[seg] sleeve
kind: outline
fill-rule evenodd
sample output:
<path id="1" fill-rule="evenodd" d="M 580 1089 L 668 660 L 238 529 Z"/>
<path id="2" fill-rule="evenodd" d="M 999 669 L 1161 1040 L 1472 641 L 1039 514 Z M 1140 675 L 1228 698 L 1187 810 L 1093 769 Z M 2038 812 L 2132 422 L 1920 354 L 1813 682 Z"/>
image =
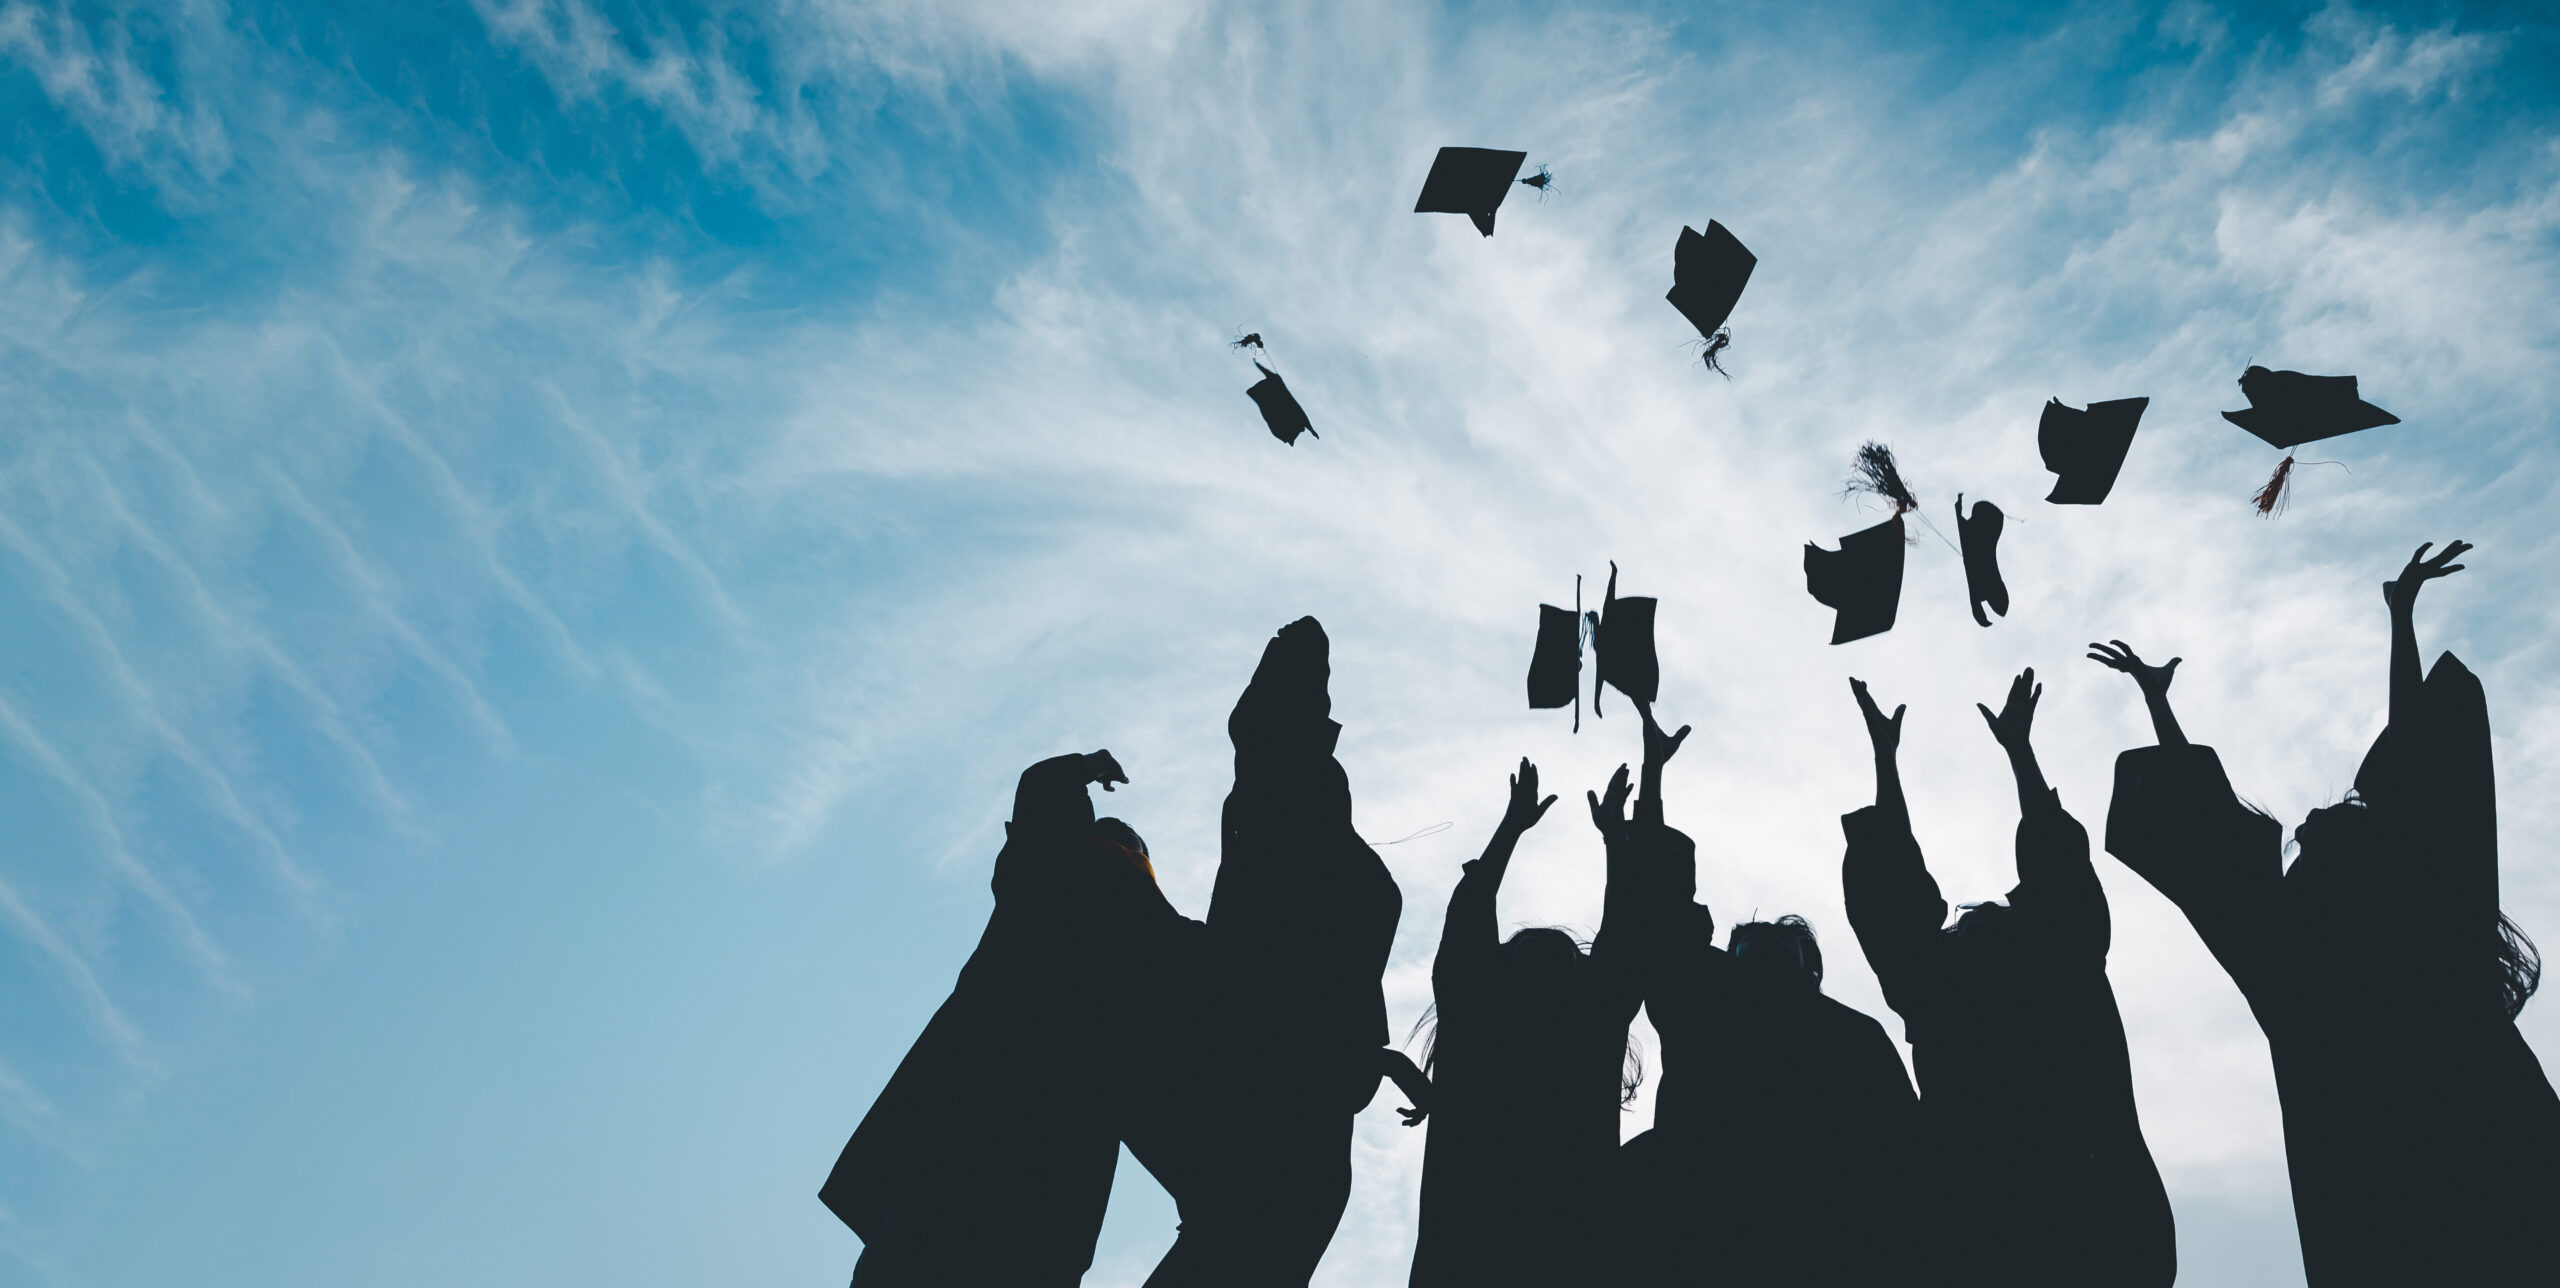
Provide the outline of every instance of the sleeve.
<path id="1" fill-rule="evenodd" d="M 1663 1007 L 1680 1008 L 1689 995 L 1682 985 L 1697 978 L 1696 950 L 1712 946 L 1712 914 L 1695 902 L 1695 842 L 1674 828 L 1638 821 L 1609 843 L 1602 925 L 1594 936 L 1593 963 L 1611 983 L 1613 1001 L 1631 1020 L 1638 1007 L 1652 1003 L 1659 1023 Z"/>
<path id="2" fill-rule="evenodd" d="M 2192 744 L 2135 748 L 2119 755 L 2105 833 L 2106 849 L 2177 905 L 2235 982 L 2255 1000 L 2272 957 L 2273 928 L 2280 920 L 2282 824 L 2240 802 L 2213 748 Z"/>
<path id="3" fill-rule="evenodd" d="M 1927 951 L 1946 920 L 1947 906 L 1905 821 L 1880 807 L 1869 806 L 1842 817 L 1847 846 L 1843 864 L 1844 899 L 1850 922 L 1867 959 L 1895 1010 L 1908 1022 L 1924 1000 Z"/>
<path id="4" fill-rule="evenodd" d="M 2058 793 L 2049 788 L 2034 809 L 2021 818 L 2016 831 L 2015 850 L 2019 881 L 2009 897 L 2012 907 L 2032 914 L 2044 939 L 2070 956 L 2089 955 L 2103 962 L 2109 947 L 2111 930 L 2108 904 L 2091 859 L 2089 839 L 2084 827 L 2060 805 Z"/>
<path id="5" fill-rule="evenodd" d="M 2499 895 L 2494 768 L 2484 689 L 2475 674 L 2450 652 L 2442 654 L 2423 680 L 2413 729 L 2385 729 L 2358 770 L 2356 785 L 2359 795 L 2398 820 L 2399 846 L 2420 869 L 2405 874 L 2409 879 L 2424 879 L 2444 894 L 2457 915 L 2474 925 L 2494 927 L 2498 915 Z"/>
<path id="6" fill-rule="evenodd" d="M 1434 960 L 1433 977 L 1435 999 L 1445 1010 L 1452 995 L 1463 995 L 1481 980 L 1492 964 L 1499 945 L 1496 899 L 1502 875 L 1501 868 L 1480 859 L 1466 862 L 1461 879 L 1454 888 L 1445 917 L 1441 942 Z"/>

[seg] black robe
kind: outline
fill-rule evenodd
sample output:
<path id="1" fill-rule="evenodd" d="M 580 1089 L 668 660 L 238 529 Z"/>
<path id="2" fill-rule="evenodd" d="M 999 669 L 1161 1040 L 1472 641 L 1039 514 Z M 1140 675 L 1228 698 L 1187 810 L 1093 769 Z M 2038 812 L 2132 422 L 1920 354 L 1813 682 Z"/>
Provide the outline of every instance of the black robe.
<path id="1" fill-rule="evenodd" d="M 1707 909 L 1682 897 L 1694 885 L 1693 846 L 1672 828 L 1637 823 L 1619 843 L 1640 848 L 1639 862 L 1657 870 L 1652 911 L 1639 922 L 1643 1003 L 1661 1039 L 1662 1063 L 1654 1127 L 1622 1148 L 1618 1200 L 1625 1229 L 1621 1282 L 1863 1286 L 1915 1282 L 1911 1268 L 1929 1261 L 1913 1195 L 1918 1103 L 1892 1039 L 1873 1018 L 1824 995 L 1806 973 L 1733 956 L 1714 946 Z"/>
<path id="2" fill-rule="evenodd" d="M 1221 863 L 1207 920 L 1210 968 L 1199 1064 L 1215 1074 L 1175 1089 L 1167 1109 L 1128 1140 L 1133 1152 L 1178 1201 L 1183 1233 L 1147 1283 L 1154 1287 L 1250 1288 L 1306 1284 L 1324 1254 L 1349 1198 L 1351 1119 L 1375 1094 L 1388 1035 L 1382 977 L 1401 911 L 1401 894 L 1385 865 L 1354 828 L 1347 777 L 1332 753 L 1341 727 L 1330 719 L 1328 643 L 1319 623 L 1308 617 L 1282 629 L 1272 641 L 1228 721 L 1237 777 L 1223 809 Z"/>
<path id="3" fill-rule="evenodd" d="M 2138 747 L 2119 756 L 2106 848 L 2176 903 L 2245 995 L 2268 1040 L 2283 1110 L 2287 1157 L 2307 1277 L 2312 1285 L 2537 1282 L 2560 1268 L 2560 1098 L 2506 1011 L 2493 974 L 2498 895 L 2494 797 L 2485 698 L 2477 679 L 2447 653 L 2425 679 L 2414 728 L 2386 730 L 2357 780 L 2367 804 L 2355 844 L 2315 844 L 2288 870 L 2281 867 L 2281 825 L 2240 803 L 2211 747 Z"/>
<path id="4" fill-rule="evenodd" d="M 2087 834 L 2051 794 L 2016 829 L 2017 884 L 2002 905 L 1980 906 L 1944 930 L 1948 910 L 1903 817 L 1874 806 L 1845 816 L 1844 891 L 1852 925 L 1913 1050 L 1935 1217 L 1970 1242 L 1960 1257 L 1965 1281 L 1993 1285 L 2082 1285 L 2117 1288 L 2169 1285 L 2176 1275 L 2175 1229 L 2170 1205 L 2138 1120 L 2123 1024 L 2105 971 L 2111 929 L 2107 901 L 2091 864 Z"/>
<path id="5" fill-rule="evenodd" d="M 1169 1028 L 1153 983 L 1168 972 L 1163 959 L 1195 952 L 1199 927 L 1173 910 L 1147 871 L 1095 833 L 1080 755 L 1043 761 L 1024 772 L 993 881 L 997 907 L 948 1000 L 939 1008 L 845 1146 L 819 1196 L 867 1245 L 856 1280 L 863 1285 L 947 1284 L 1074 1285 L 1091 1263 L 1117 1161 L 1116 1105 L 1157 1070 L 1138 1047 Z"/>
<path id="6" fill-rule="evenodd" d="M 1599 1180 L 1610 1174 L 1619 1148 L 1623 1069 L 1629 1028 L 1641 1000 L 1619 926 L 1630 883 L 1612 872 L 1600 927 L 1588 956 L 1574 959 L 1565 978 L 1527 981 L 1504 958 L 1495 911 L 1500 870 L 1481 860 L 1469 863 L 1451 898 L 1432 978 L 1438 1019 L 1433 1051 L 1433 1106 L 1422 1177 L 1416 1250 L 1409 1283 L 1415 1288 L 1570 1285 L 1591 1278 L 1607 1251 L 1609 1194 Z"/>

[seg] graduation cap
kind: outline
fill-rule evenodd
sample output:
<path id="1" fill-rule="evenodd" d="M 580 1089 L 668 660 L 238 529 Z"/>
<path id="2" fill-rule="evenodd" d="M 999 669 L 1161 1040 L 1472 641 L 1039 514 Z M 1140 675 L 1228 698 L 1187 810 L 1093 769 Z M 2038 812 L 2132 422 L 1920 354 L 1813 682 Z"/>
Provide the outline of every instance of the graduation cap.
<path id="1" fill-rule="evenodd" d="M 1443 147 L 1437 155 L 1415 207 L 1415 213 L 1458 213 L 1467 215 L 1485 237 L 1493 235 L 1496 213 L 1526 158 L 1526 152 L 1464 147 Z"/>
<path id="2" fill-rule="evenodd" d="M 1982 610 L 1986 603 L 1995 614 L 2005 617 L 2009 604 L 2008 592 L 1996 562 L 1996 544 L 2005 525 L 2005 513 L 1994 502 L 1977 502 L 1968 517 L 1960 493 L 1956 501 L 1956 516 L 1970 609 L 1978 624 L 1987 628 L 1991 623 Z"/>
<path id="3" fill-rule="evenodd" d="M 1619 597 L 1616 593 L 1617 567 L 1612 560 L 1611 573 L 1593 642 L 1596 658 L 1593 702 L 1595 717 L 1599 716 L 1602 685 L 1618 688 L 1621 693 L 1640 704 L 1650 705 L 1657 697 L 1660 674 L 1654 636 L 1654 625 L 1658 600 L 1653 597 Z"/>
<path id="4" fill-rule="evenodd" d="M 1717 335 L 1730 315 L 1756 264 L 1756 258 L 1720 223 L 1711 219 L 1705 235 L 1685 225 L 1675 248 L 1674 285 L 1665 298 L 1687 318 L 1710 343 L 1709 361 L 1712 366 L 1714 350 L 1724 347 Z"/>
<path id="5" fill-rule="evenodd" d="M 1837 612 L 1831 643 L 1837 645 L 1885 632 L 1894 624 L 1903 575 L 1906 537 L 1899 512 L 1882 523 L 1841 538 L 1839 551 L 1827 551 L 1808 541 L 1803 555 L 1808 593 Z"/>
<path id="6" fill-rule="evenodd" d="M 1259 408 L 1272 435 L 1284 443 L 1293 446 L 1295 438 L 1302 432 L 1317 437 L 1306 414 L 1278 374 L 1256 361 L 1254 365 L 1266 377 L 1245 391 Z"/>
<path id="7" fill-rule="evenodd" d="M 2237 381 L 2252 405 L 2243 411 L 2221 413 L 2225 418 L 2275 447 L 2285 448 L 2398 422 L 2400 418 L 2361 399 L 2355 376 L 2314 376 L 2292 371 L 2273 371 L 2252 364 Z M 2252 501 L 2263 517 L 2280 513 L 2289 495 L 2290 474 L 2296 458 L 2289 453 Z"/>
<path id="8" fill-rule="evenodd" d="M 1527 682 L 1529 704 L 1532 709 L 1550 709 L 1571 705 L 1575 707 L 1575 731 L 1579 722 L 1579 679 L 1582 663 L 1582 615 L 1580 607 L 1580 576 L 1576 578 L 1576 607 L 1571 610 L 1541 603 L 1539 625 Z"/>
<path id="9" fill-rule="evenodd" d="M 2147 406 L 2147 396 L 2091 403 L 2085 410 L 2073 409 L 2052 398 L 2045 407 L 2038 428 L 2038 444 L 2045 468 L 2057 476 L 2048 503 L 2098 505 L 2108 496 L 2127 455 L 2140 417 Z"/>

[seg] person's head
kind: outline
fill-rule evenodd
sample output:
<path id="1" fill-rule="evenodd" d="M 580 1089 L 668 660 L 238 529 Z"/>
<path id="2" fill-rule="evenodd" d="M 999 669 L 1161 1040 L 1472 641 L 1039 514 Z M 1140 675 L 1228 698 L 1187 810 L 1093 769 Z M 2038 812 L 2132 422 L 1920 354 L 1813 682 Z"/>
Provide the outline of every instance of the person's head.
<path id="1" fill-rule="evenodd" d="M 1115 851 L 1131 865 L 1152 878 L 1154 874 L 1148 849 L 1142 837 L 1126 822 L 1115 817 L 1104 817 L 1096 820 L 1087 833 L 1095 846 Z"/>
<path id="2" fill-rule="evenodd" d="M 1519 930 L 1500 946 L 1499 957 L 1508 975 L 1531 986 L 1560 984 L 1571 979 L 1586 962 L 1581 944 L 1570 932 L 1558 927 L 1537 927 Z"/>
<path id="3" fill-rule="evenodd" d="M 2364 801 L 2352 796 L 2341 802 L 2311 811 L 2297 827 L 2294 838 L 2301 858 L 2328 858 L 2360 850 L 2370 842 L 2374 828 L 2374 814 Z"/>
<path id="4" fill-rule="evenodd" d="M 1812 928 L 1801 916 L 1789 914 L 1772 921 L 1752 921 L 1735 925 L 1729 933 L 1727 949 L 1737 960 L 1752 964 L 1755 968 L 1785 970 L 1804 976 L 1818 989 L 1823 975 L 1821 954 Z"/>
<path id="5" fill-rule="evenodd" d="M 2541 971 L 2541 960 L 2534 942 L 2502 911 L 2497 924 L 2496 975 L 2506 1014 L 2511 1021 L 2516 1018 L 2525 1004 L 2538 989 Z"/>

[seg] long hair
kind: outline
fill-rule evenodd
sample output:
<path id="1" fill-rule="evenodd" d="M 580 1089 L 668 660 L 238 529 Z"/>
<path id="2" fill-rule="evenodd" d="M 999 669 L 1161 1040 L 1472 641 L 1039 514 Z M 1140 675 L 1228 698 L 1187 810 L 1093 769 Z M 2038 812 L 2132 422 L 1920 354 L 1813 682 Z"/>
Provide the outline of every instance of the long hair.
<path id="1" fill-rule="evenodd" d="M 2536 944 L 2503 910 L 2497 924 L 2498 946 L 2496 956 L 2498 981 L 2507 1016 L 2511 1021 L 2517 1018 L 2526 1003 L 2538 989 L 2541 973 L 2541 961 Z"/>
<path id="2" fill-rule="evenodd" d="M 1507 951 L 1517 944 L 1524 952 L 1551 951 L 1556 940 L 1561 940 L 1578 958 L 1586 955 L 1590 945 L 1565 928 L 1552 926 L 1521 929 L 1501 946 Z M 1623 1049 L 1619 1101 L 1622 1110 L 1632 1104 L 1644 1079 L 1641 1041 L 1630 1030 Z M 1438 1023 L 1436 1002 L 1427 1007 L 1408 1034 L 1406 1042 L 1409 1046 L 1418 1036 L 1422 1041 L 1422 1055 L 1418 1063 L 1427 1077 L 1436 1069 Z"/>

